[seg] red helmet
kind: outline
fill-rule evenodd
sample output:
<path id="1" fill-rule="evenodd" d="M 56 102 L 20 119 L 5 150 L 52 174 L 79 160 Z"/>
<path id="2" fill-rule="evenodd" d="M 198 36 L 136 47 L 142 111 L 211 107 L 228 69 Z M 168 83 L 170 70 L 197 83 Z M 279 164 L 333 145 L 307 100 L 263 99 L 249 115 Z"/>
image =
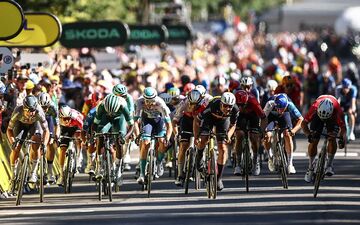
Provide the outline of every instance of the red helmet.
<path id="1" fill-rule="evenodd" d="M 237 89 L 240 88 L 240 82 L 236 80 L 230 80 L 229 85 L 229 91 L 232 92 L 232 91 Z"/>
<path id="2" fill-rule="evenodd" d="M 240 90 L 236 92 L 235 95 L 236 99 L 236 103 L 240 105 L 243 105 L 247 103 L 249 98 L 249 94 L 245 91 L 244 90 Z"/>
<path id="3" fill-rule="evenodd" d="M 185 94 L 186 94 L 191 91 L 195 89 L 195 85 L 192 83 L 188 83 L 184 86 L 183 91 Z"/>

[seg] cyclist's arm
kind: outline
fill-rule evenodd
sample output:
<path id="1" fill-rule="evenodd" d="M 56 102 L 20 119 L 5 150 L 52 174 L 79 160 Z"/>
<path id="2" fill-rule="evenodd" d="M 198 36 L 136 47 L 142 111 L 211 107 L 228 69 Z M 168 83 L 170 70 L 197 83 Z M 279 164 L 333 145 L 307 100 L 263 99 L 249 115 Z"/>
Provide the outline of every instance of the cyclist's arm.
<path id="1" fill-rule="evenodd" d="M 45 114 L 42 109 L 41 106 L 38 106 L 38 111 L 37 109 L 38 114 L 37 115 L 38 119 L 37 120 L 39 121 L 44 132 L 43 137 L 43 143 L 46 145 L 50 144 L 49 143 L 50 136 L 50 132 L 48 127 L 48 123 L 46 119 Z"/>
<path id="2" fill-rule="evenodd" d="M 194 138 L 195 140 L 199 138 L 199 134 L 200 122 L 201 121 L 199 117 L 197 116 L 195 118 L 194 116 L 193 125 Z"/>
<path id="3" fill-rule="evenodd" d="M 301 128 L 302 128 L 305 135 L 307 136 L 311 133 L 308 126 L 308 122 L 306 120 L 302 120 L 301 123 Z"/>
<path id="4" fill-rule="evenodd" d="M 291 131 L 294 135 L 301 127 L 302 121 L 303 121 L 303 117 L 302 116 L 300 117 L 296 120 L 296 124 L 295 125 Z"/>
<path id="5" fill-rule="evenodd" d="M 15 122 L 20 118 L 20 114 L 19 109 L 17 106 L 11 116 L 11 119 L 10 119 L 6 134 L 7 134 L 8 139 L 11 146 L 14 143 L 15 139 L 13 129 L 15 125 Z"/>

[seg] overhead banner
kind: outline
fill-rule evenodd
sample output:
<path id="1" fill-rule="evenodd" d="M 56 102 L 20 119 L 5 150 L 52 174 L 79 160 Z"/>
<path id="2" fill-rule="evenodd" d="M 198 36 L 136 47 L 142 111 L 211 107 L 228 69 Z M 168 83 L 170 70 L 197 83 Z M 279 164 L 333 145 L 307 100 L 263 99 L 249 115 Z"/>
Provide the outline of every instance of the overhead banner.
<path id="1" fill-rule="evenodd" d="M 7 0 L 4 0 L 0 1 L 0 40 L 7 40 L 12 38 L 18 35 L 21 31 L 23 26 L 24 18 L 24 14 L 20 5 L 17 3 L 13 1 Z"/>
<path id="2" fill-rule="evenodd" d="M 12 53 L 9 49 L 4 47 L 0 47 L 0 73 L 7 73 L 12 67 L 14 63 L 14 59 Z"/>
<path id="3" fill-rule="evenodd" d="M 40 13 L 25 13 L 25 19 L 22 31 L 15 37 L 9 40 L 4 41 L 0 41 L 0 46 L 15 47 L 45 47 L 53 45 L 59 38 L 61 34 L 61 24 L 57 17 L 51 14 L 39 12 Z"/>
<path id="4" fill-rule="evenodd" d="M 125 42 L 128 44 L 145 45 L 158 45 L 167 40 L 168 36 L 168 32 L 165 26 L 161 25 L 129 25 L 130 31 L 130 35 L 129 39 Z"/>
<path id="5" fill-rule="evenodd" d="M 167 42 L 171 44 L 184 44 L 188 41 L 191 41 L 192 39 L 192 32 L 189 26 L 185 25 L 166 25 L 167 30 L 169 35 L 168 40 Z"/>
<path id="6" fill-rule="evenodd" d="M 119 46 L 124 44 L 128 38 L 130 34 L 129 28 L 126 24 L 116 21 L 100 21 L 98 22 L 80 22 L 64 24 L 63 27 L 63 34 L 60 39 L 60 43 L 65 47 L 70 48 L 95 47 L 99 48 L 111 46 Z"/>

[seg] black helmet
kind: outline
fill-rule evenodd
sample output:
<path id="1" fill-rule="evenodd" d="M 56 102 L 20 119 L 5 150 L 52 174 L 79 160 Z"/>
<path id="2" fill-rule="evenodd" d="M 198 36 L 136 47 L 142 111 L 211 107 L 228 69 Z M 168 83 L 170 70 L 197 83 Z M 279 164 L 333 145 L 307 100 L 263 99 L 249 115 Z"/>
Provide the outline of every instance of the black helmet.
<path id="1" fill-rule="evenodd" d="M 27 95 L 23 101 L 23 104 L 24 108 L 28 109 L 30 111 L 35 111 L 38 105 L 38 101 L 36 97 L 32 95 L 29 95 L 28 97 Z"/>

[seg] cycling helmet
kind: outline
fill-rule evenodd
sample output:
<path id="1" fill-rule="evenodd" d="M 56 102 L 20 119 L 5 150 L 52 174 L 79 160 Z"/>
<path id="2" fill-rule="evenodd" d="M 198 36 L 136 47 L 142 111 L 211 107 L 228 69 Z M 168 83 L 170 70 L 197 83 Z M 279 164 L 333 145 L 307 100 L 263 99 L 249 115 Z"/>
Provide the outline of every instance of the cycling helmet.
<path id="1" fill-rule="evenodd" d="M 124 99 L 120 97 L 113 94 L 110 94 L 106 96 L 104 100 L 104 107 L 106 112 L 110 114 L 113 114 L 117 112 L 123 107 L 127 104 L 126 103 Z"/>
<path id="2" fill-rule="evenodd" d="M 352 84 L 352 81 L 350 79 L 346 78 L 345 77 L 342 81 L 342 87 L 345 88 L 350 88 Z"/>
<path id="3" fill-rule="evenodd" d="M 320 119 L 324 120 L 328 119 L 332 116 L 333 110 L 334 109 L 332 101 L 328 98 L 325 98 L 325 99 L 321 101 L 318 107 L 317 111 L 317 115 L 318 115 Z"/>
<path id="4" fill-rule="evenodd" d="M 59 112 L 59 116 L 62 118 L 67 118 L 72 117 L 72 111 L 70 107 L 66 105 L 62 105 L 64 106 L 61 106 Z"/>
<path id="5" fill-rule="evenodd" d="M 24 108 L 28 109 L 30 111 L 35 111 L 38 105 L 38 101 L 36 97 L 32 95 L 29 95 L 24 98 L 23 103 Z"/>
<path id="6" fill-rule="evenodd" d="M 190 91 L 187 96 L 188 100 L 190 103 L 191 104 L 196 104 L 200 102 L 202 98 L 202 96 L 200 92 L 201 91 L 199 91 L 195 89 L 195 90 Z"/>
<path id="7" fill-rule="evenodd" d="M 275 96 L 275 101 L 274 99 L 275 105 L 275 107 L 278 109 L 285 109 L 288 105 L 288 98 L 286 94 L 279 94 Z"/>
<path id="8" fill-rule="evenodd" d="M 184 86 L 183 90 L 185 94 L 186 94 L 192 90 L 196 89 L 195 88 L 195 85 L 192 83 L 188 83 Z"/>
<path id="9" fill-rule="evenodd" d="M 51 100 L 52 102 L 50 95 L 48 93 L 42 92 L 38 97 L 39 102 L 40 106 L 45 107 L 47 107 L 51 105 Z"/>
<path id="10" fill-rule="evenodd" d="M 202 85 L 196 85 L 194 90 L 196 90 L 200 92 L 201 96 L 205 96 L 206 92 L 206 90 L 204 86 Z"/>
<path id="11" fill-rule="evenodd" d="M 278 83 L 274 80 L 268 80 L 267 85 L 268 90 L 272 91 L 276 90 L 276 89 L 278 85 Z"/>
<path id="12" fill-rule="evenodd" d="M 165 84 L 165 91 L 167 92 L 170 88 L 174 87 L 174 84 L 170 82 L 169 82 Z"/>
<path id="13" fill-rule="evenodd" d="M 28 89 L 33 89 L 35 87 L 34 83 L 30 80 L 28 80 L 25 84 L 25 89 L 30 90 Z"/>
<path id="14" fill-rule="evenodd" d="M 154 88 L 150 87 L 148 87 L 144 89 L 143 95 L 144 99 L 148 100 L 152 100 L 156 98 L 157 94 L 157 92 Z"/>
<path id="15" fill-rule="evenodd" d="M 247 76 L 243 76 L 240 81 L 240 84 L 243 86 L 249 86 L 253 84 L 253 79 L 251 77 Z"/>
<path id="16" fill-rule="evenodd" d="M 176 97 L 180 95 L 180 91 L 179 88 L 175 87 L 170 88 L 167 92 L 167 93 L 173 97 Z"/>
<path id="17" fill-rule="evenodd" d="M 240 90 L 235 93 L 236 103 L 242 105 L 246 104 L 249 98 L 249 94 L 245 91 L 244 90 Z"/>
<path id="18" fill-rule="evenodd" d="M 118 84 L 114 86 L 112 90 L 112 93 L 115 95 L 119 96 L 123 96 L 127 94 L 127 90 L 128 91 L 126 86 L 122 84 Z"/>
<path id="19" fill-rule="evenodd" d="M 0 82 L 0 94 L 4 94 L 6 92 L 6 88 L 5 84 L 1 81 Z"/>
<path id="20" fill-rule="evenodd" d="M 232 91 L 240 88 L 240 82 L 236 80 L 231 79 L 233 80 L 230 80 L 229 85 L 229 90 Z"/>
<path id="21" fill-rule="evenodd" d="M 235 104 L 236 100 L 235 95 L 230 92 L 224 92 L 221 97 L 221 102 L 226 105 L 230 105 L 233 106 Z"/>
<path id="22" fill-rule="evenodd" d="M 158 95 L 160 96 L 158 97 L 162 98 L 167 105 L 170 104 L 171 100 L 172 100 L 172 96 L 170 94 L 166 93 L 162 93 Z"/>

